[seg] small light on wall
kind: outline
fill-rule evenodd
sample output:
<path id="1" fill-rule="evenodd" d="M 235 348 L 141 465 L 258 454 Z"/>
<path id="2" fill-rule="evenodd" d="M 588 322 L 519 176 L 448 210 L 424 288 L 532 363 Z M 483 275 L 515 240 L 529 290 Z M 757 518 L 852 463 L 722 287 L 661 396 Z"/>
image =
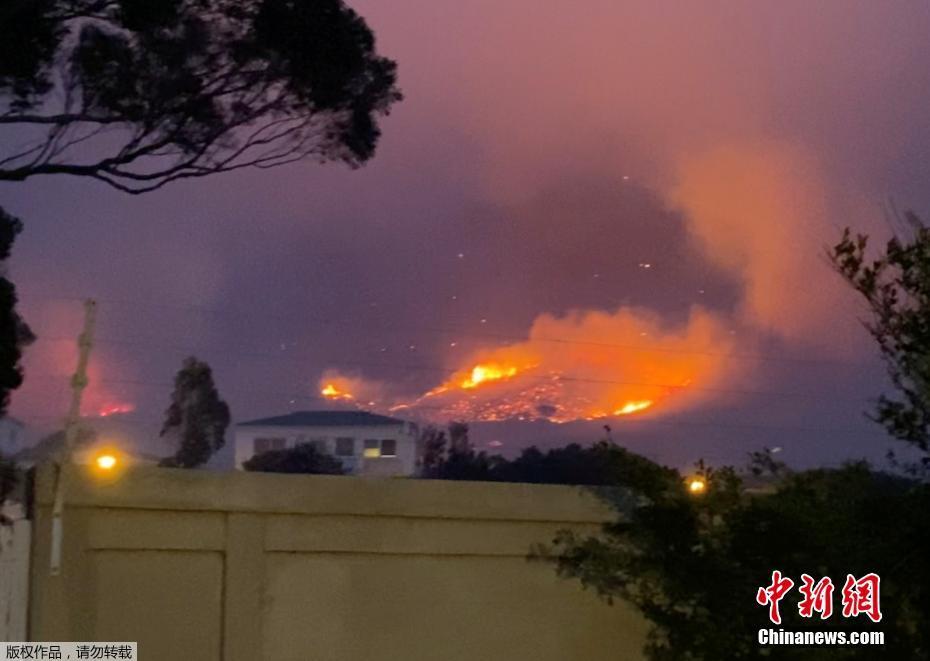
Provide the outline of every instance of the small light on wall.
<path id="1" fill-rule="evenodd" d="M 99 448 L 89 456 L 88 467 L 95 478 L 101 482 L 107 482 L 118 479 L 124 472 L 128 465 L 127 457 L 124 453 L 111 446 L 109 447 Z"/>
<path id="2" fill-rule="evenodd" d="M 104 471 L 111 471 L 118 465 L 118 459 L 114 454 L 108 453 L 99 454 L 95 459 L 95 464 L 98 469 Z"/>

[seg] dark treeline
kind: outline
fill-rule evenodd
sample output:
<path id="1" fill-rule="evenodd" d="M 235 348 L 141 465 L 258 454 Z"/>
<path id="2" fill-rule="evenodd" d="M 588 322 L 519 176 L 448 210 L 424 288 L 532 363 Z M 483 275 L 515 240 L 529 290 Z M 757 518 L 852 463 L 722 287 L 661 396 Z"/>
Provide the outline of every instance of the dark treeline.
<path id="1" fill-rule="evenodd" d="M 465 423 L 452 422 L 447 430 L 427 427 L 421 439 L 423 454 L 420 476 L 431 479 L 489 481 L 528 483 L 602 486 L 619 485 L 644 488 L 647 482 L 667 479 L 676 472 L 611 443 L 602 441 L 586 447 L 575 443 L 544 451 L 534 446 L 523 449 L 517 457 L 512 459 L 475 451 L 468 438 L 468 427 Z"/>

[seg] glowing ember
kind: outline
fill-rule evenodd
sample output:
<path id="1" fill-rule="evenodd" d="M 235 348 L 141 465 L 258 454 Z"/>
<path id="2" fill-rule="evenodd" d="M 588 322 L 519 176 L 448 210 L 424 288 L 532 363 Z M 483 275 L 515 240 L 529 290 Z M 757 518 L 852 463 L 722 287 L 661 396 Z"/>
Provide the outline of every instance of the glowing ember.
<path id="1" fill-rule="evenodd" d="M 471 372 L 469 377 L 462 381 L 460 385 L 464 389 L 472 389 L 483 383 L 511 378 L 517 374 L 517 368 L 513 367 L 503 367 L 497 364 L 479 364 L 474 367 Z"/>
<path id="2" fill-rule="evenodd" d="M 97 413 L 97 417 L 109 417 L 115 415 L 129 413 L 135 410 L 135 406 L 131 404 L 117 404 L 102 407 Z"/>
<path id="3" fill-rule="evenodd" d="M 328 383 L 320 390 L 321 395 L 328 399 L 353 399 L 354 397 L 349 393 L 341 390 L 333 383 Z"/>
<path id="4" fill-rule="evenodd" d="M 621 407 L 614 411 L 614 415 L 627 415 L 644 410 L 652 406 L 653 402 L 652 400 L 641 400 L 637 401 L 628 401 Z"/>

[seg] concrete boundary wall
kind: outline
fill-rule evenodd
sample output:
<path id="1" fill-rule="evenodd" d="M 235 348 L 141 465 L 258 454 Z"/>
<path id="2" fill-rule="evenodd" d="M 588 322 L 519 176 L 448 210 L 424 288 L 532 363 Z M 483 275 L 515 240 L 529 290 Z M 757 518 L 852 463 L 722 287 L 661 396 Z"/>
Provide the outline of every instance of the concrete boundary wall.
<path id="1" fill-rule="evenodd" d="M 0 523 L 0 641 L 20 641 L 26 639 L 29 583 L 29 557 L 31 545 L 31 522 L 22 518 L 21 507 L 16 506 L 6 508 L 0 506 L 0 513 L 7 515 L 10 520 L 6 523 Z"/>
<path id="2" fill-rule="evenodd" d="M 31 570 L 30 638 L 36 640 L 138 640 L 142 660 L 292 661 L 459 660 L 555 661 L 639 658 L 645 627 L 641 619 L 624 605 L 609 607 L 573 582 L 557 579 L 551 567 L 525 560 L 531 544 L 549 541 L 561 527 L 594 532 L 614 515 L 589 493 L 570 487 L 343 477 L 233 473 L 137 468 L 103 481 L 74 466 L 64 470 L 65 506 L 62 573 L 49 575 L 51 511 L 56 474 L 45 466 L 38 472 Z"/>

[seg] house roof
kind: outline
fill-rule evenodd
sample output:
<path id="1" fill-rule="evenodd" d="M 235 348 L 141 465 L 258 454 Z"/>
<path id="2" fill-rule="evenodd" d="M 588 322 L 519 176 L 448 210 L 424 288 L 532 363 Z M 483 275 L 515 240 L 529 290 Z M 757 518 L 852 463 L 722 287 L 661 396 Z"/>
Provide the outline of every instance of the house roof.
<path id="1" fill-rule="evenodd" d="M 322 427 L 399 425 L 405 422 L 399 419 L 363 411 L 352 411 L 330 410 L 328 411 L 299 411 L 284 415 L 253 420 L 240 423 L 236 426 L 270 426 L 293 427 Z"/>
<path id="2" fill-rule="evenodd" d="M 13 459 L 19 463 L 34 464 L 57 457 L 64 452 L 65 442 L 65 432 L 60 430 L 42 439 L 34 445 L 23 449 L 13 455 Z M 74 450 L 79 451 L 90 447 L 97 436 L 92 431 L 86 428 L 78 429 L 78 434 L 75 440 Z"/>

